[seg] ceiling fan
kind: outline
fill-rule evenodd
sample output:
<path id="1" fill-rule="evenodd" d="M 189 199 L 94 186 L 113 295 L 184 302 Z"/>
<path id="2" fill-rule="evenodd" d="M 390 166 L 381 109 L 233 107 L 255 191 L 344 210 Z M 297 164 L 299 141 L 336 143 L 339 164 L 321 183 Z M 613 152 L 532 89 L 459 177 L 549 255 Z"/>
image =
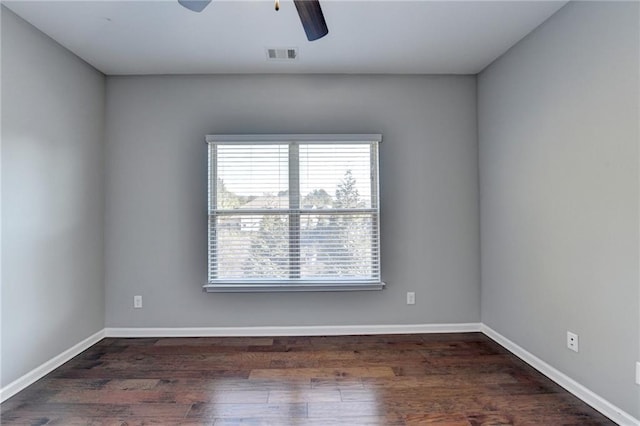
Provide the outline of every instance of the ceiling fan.
<path id="1" fill-rule="evenodd" d="M 320 4 L 318 0 L 293 0 L 307 37 L 309 41 L 313 41 L 323 37 L 328 34 L 328 30 Z M 195 12 L 200 12 L 205 9 L 212 0 L 178 0 L 178 3 L 186 8 Z M 279 11 L 279 0 L 275 0 L 275 8 Z"/>

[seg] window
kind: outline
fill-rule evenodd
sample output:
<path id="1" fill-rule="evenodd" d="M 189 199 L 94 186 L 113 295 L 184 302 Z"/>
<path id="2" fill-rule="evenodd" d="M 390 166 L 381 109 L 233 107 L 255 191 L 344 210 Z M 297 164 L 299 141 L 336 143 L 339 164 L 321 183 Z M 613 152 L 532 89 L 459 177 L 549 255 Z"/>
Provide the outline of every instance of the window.
<path id="1" fill-rule="evenodd" d="M 208 219 L 208 282 L 205 286 L 206 291 L 300 291 L 380 289 L 384 286 L 380 277 L 378 150 L 381 135 L 208 135 L 207 140 L 209 152 Z"/>

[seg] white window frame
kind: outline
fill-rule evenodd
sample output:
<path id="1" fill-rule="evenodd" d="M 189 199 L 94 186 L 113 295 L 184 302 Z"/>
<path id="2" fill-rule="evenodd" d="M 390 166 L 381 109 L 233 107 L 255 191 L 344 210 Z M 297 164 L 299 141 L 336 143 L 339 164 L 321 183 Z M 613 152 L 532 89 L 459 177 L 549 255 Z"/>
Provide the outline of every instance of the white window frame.
<path id="1" fill-rule="evenodd" d="M 208 281 L 203 287 L 206 292 L 265 292 L 330 291 L 382 290 L 386 284 L 382 281 L 380 242 L 380 214 L 378 146 L 382 141 L 382 134 L 270 134 L 238 135 L 223 134 L 219 135 L 207 135 L 205 140 L 208 146 L 208 259 Z M 215 208 L 215 191 L 217 180 L 214 150 L 217 143 L 227 145 L 236 144 L 263 144 L 284 143 L 293 146 L 297 142 L 307 144 L 311 143 L 328 144 L 334 143 L 351 144 L 357 143 L 374 144 L 371 161 L 373 171 L 371 179 L 372 189 L 372 198 L 375 197 L 375 205 L 365 211 L 373 213 L 375 218 L 376 236 L 374 249 L 377 254 L 378 279 L 372 280 L 312 280 L 302 279 L 266 280 L 219 280 L 212 277 L 212 272 L 214 268 L 213 248 L 216 243 L 215 238 Z M 300 209 L 289 208 L 287 214 L 296 211 L 300 214 Z M 297 167 L 297 159 L 294 155 L 294 164 L 290 163 L 289 167 Z M 288 180 L 292 181 L 291 171 Z M 289 188 L 296 192 L 298 188 Z"/>

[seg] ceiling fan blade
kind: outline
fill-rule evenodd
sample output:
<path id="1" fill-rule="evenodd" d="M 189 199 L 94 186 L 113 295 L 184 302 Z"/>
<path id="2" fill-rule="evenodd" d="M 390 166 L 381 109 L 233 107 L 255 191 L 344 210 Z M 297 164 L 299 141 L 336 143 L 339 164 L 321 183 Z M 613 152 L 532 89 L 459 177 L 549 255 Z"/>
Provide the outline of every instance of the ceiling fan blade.
<path id="1" fill-rule="evenodd" d="M 314 41 L 328 34 L 328 28 L 320 5 L 319 0 L 294 0 L 295 5 L 307 37 L 309 41 Z"/>
<path id="2" fill-rule="evenodd" d="M 184 7 L 192 11 L 196 12 L 200 12 L 212 1 L 210 0 L 178 0 L 178 3 Z"/>

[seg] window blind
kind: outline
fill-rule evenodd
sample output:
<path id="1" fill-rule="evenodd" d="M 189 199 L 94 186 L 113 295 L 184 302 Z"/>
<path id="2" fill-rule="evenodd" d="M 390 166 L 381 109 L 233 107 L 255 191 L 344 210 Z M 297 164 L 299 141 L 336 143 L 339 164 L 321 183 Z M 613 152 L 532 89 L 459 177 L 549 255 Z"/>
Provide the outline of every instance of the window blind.
<path id="1" fill-rule="evenodd" d="M 378 165 L 378 145 L 381 139 L 379 135 L 211 135 L 206 138 L 209 145 L 209 188 L 208 283 L 204 286 L 208 291 L 347 290 L 382 288 L 380 265 Z"/>

